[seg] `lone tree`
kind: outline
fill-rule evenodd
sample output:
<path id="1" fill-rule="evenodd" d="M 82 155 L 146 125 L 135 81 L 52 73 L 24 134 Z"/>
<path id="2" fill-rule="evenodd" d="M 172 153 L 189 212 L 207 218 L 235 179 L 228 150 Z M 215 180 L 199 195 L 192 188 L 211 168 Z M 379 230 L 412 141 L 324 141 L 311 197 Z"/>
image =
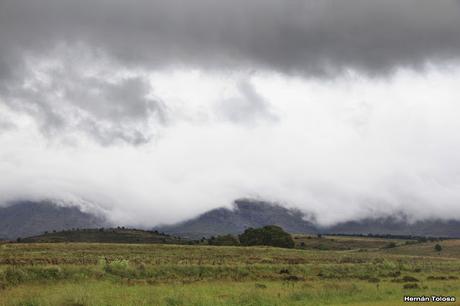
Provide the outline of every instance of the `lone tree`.
<path id="1" fill-rule="evenodd" d="M 440 252 L 442 251 L 442 246 L 440 244 L 436 244 L 434 247 L 435 251 Z"/>
<path id="2" fill-rule="evenodd" d="M 289 248 L 293 248 L 295 245 L 294 241 L 289 233 L 285 232 L 281 227 L 272 225 L 259 228 L 255 229 L 251 228 L 246 229 L 244 233 L 239 236 L 239 240 L 241 244 L 247 246 L 262 245 L 278 247 Z"/>

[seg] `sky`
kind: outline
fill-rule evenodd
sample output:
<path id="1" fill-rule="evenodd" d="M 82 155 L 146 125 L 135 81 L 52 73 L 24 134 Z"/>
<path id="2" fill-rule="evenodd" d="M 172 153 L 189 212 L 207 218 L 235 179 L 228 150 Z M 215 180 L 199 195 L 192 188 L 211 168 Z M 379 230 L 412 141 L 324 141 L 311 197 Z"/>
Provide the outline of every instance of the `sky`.
<path id="1" fill-rule="evenodd" d="M 435 218 L 460 220 L 460 91 L 460 0 L 287 0 L 167 0 L 110 0 L 0 0 L 0 206 L 19 200 L 52 200 L 65 205 L 80 205 L 84 210 L 103 212 L 114 223 L 139 226 L 150 226 L 181 221 L 217 207 L 229 207 L 238 198 L 261 199 L 300 209 L 323 225 L 371 217 L 406 216 L 412 221 Z"/>

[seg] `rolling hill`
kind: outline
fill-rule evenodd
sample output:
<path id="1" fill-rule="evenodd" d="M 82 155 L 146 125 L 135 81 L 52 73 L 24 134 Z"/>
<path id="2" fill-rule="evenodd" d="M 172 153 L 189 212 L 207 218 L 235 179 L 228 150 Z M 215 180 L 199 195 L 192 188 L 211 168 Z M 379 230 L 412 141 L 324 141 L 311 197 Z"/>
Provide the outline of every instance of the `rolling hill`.
<path id="1" fill-rule="evenodd" d="M 182 242 L 179 238 L 154 231 L 147 231 L 136 229 L 129 229 L 122 227 L 116 228 L 83 229 L 81 229 L 47 232 L 41 235 L 29 237 L 21 239 L 21 242 L 26 243 L 45 243 L 68 242 L 79 242 L 102 243 L 161 243 L 165 244 L 170 243 L 180 244 Z"/>
<path id="2" fill-rule="evenodd" d="M 155 228 L 163 232 L 193 239 L 223 234 L 239 234 L 249 227 L 257 228 L 269 225 L 277 225 L 281 227 L 285 230 L 292 233 L 315 233 L 317 230 L 313 224 L 303 219 L 304 215 L 300 211 L 286 208 L 270 203 L 259 201 L 242 199 L 235 201 L 233 209 L 221 208 L 211 210 L 193 219 L 178 224 L 166 226 L 162 226 Z"/>

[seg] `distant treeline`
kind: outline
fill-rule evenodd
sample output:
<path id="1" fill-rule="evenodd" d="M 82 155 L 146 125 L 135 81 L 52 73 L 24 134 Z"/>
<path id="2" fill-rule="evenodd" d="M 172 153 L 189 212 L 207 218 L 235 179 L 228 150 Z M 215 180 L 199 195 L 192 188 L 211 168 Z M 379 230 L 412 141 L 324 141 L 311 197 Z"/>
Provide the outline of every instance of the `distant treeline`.
<path id="1" fill-rule="evenodd" d="M 425 242 L 432 241 L 430 242 L 439 241 L 452 239 L 456 239 L 458 238 L 446 237 L 423 236 L 411 235 L 405 235 L 383 234 L 374 234 L 370 233 L 366 234 L 353 234 L 333 233 L 325 233 L 322 235 L 335 236 L 340 236 L 357 237 L 378 238 L 387 239 L 408 240 L 412 240 L 420 242 Z"/>
<path id="2" fill-rule="evenodd" d="M 224 246 L 270 246 L 288 248 L 292 248 L 296 245 L 291 235 L 278 226 L 272 225 L 259 228 L 248 228 L 244 232 L 237 236 L 231 235 L 223 235 L 210 237 L 197 240 L 189 240 L 161 232 L 157 230 L 144 230 L 132 228 L 119 227 L 115 228 L 95 228 L 85 229 L 75 228 L 59 231 L 54 230 L 45 232 L 41 235 L 23 238 L 18 238 L 15 242 L 22 243 L 42 243 L 65 242 L 83 242 L 106 243 L 148 243 L 171 244 L 209 245 Z"/>
<path id="3" fill-rule="evenodd" d="M 84 228 L 86 229 L 75 228 L 58 231 L 54 230 L 50 231 L 46 231 L 41 235 L 23 238 L 17 238 L 16 242 L 22 242 L 26 243 L 35 242 L 91 242 L 114 243 L 155 243 L 178 244 L 184 244 L 188 242 L 179 237 L 174 236 L 154 230 L 146 230 L 131 228 L 120 227 L 112 228 L 102 228 Z"/>
<path id="4" fill-rule="evenodd" d="M 25 238 L 18 238 L 15 242 L 91 242 L 114 243 L 152 243 L 202 245 L 229 246 L 269 246 L 287 248 L 295 248 L 295 243 L 291 235 L 278 226 L 273 225 L 270 225 L 258 228 L 248 228 L 242 233 L 238 235 L 233 235 L 229 234 L 225 235 L 213 236 L 209 238 L 204 237 L 197 240 L 190 240 L 155 230 L 144 230 L 132 228 L 119 227 L 113 228 L 87 228 L 85 229 L 75 228 L 59 231 L 54 230 L 37 236 Z M 406 240 L 406 244 L 441 241 L 454 238 L 442 237 L 405 235 L 381 234 L 354 234 L 332 233 L 325 233 L 321 234 L 316 234 L 319 239 L 324 235 L 331 236 L 355 237 Z M 388 248 L 397 246 L 393 242 L 388 245 Z"/>

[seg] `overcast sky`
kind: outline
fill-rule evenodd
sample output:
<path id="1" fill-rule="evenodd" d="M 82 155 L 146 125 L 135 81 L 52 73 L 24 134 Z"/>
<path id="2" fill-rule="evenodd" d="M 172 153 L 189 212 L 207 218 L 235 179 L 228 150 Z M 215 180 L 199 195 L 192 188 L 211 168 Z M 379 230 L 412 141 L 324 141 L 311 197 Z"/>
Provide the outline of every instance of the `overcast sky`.
<path id="1" fill-rule="evenodd" d="M 407 214 L 413 220 L 431 218 L 460 218 L 460 24 L 460 0 L 287 0 L 240 0 L 226 1 L 204 0 L 132 1 L 110 0 L 0 0 L 0 203 L 21 199 L 51 199 L 105 211 L 115 223 L 147 226 L 183 220 L 215 207 L 229 206 L 235 198 L 250 197 L 274 201 L 308 212 L 323 224 L 369 217 Z"/>

